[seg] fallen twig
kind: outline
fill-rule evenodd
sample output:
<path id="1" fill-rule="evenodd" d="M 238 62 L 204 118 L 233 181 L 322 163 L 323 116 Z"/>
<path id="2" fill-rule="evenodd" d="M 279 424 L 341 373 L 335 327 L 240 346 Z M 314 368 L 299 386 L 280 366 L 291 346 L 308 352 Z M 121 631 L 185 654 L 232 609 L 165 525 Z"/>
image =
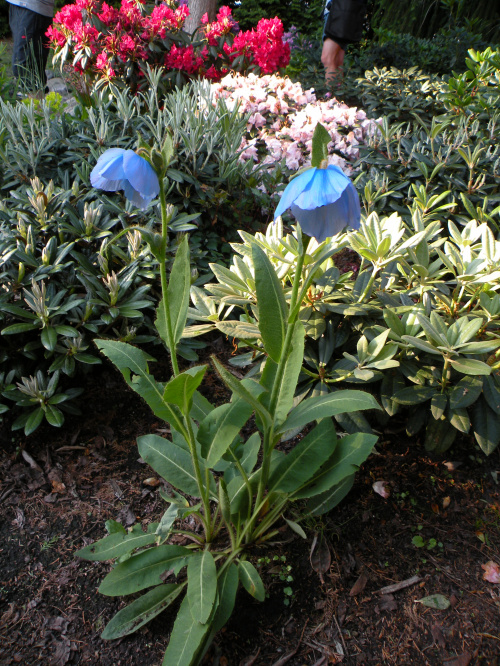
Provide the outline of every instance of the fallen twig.
<path id="1" fill-rule="evenodd" d="M 333 616 L 338 632 L 344 651 L 345 656 L 348 657 L 348 653 L 344 639 L 338 620 L 335 612 L 334 611 Z"/>
<path id="2" fill-rule="evenodd" d="M 302 643 L 303 637 L 308 621 L 306 620 L 298 643 L 295 649 L 291 652 L 281 658 L 271 666 L 282 666 L 288 662 L 298 651 Z"/>
<path id="3" fill-rule="evenodd" d="M 422 580 L 421 577 L 415 575 L 412 577 L 395 584 L 384 587 L 380 589 L 375 593 L 383 595 L 391 594 L 405 588 L 409 587 L 418 583 Z"/>

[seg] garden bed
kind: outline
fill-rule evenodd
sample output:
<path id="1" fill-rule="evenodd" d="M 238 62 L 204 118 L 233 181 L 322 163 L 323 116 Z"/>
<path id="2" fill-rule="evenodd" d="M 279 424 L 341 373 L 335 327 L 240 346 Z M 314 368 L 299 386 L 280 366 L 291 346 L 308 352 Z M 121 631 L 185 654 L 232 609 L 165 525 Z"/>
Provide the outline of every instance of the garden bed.
<path id="1" fill-rule="evenodd" d="M 418 439 L 409 439 L 392 419 L 389 431 L 382 433 L 374 455 L 364 465 L 347 500 L 329 515 L 305 525 L 308 541 L 286 531 L 266 549 L 255 552 L 254 563 L 265 557 L 261 571 L 269 596 L 262 605 L 240 591 L 232 619 L 218 635 L 203 663 L 222 666 L 289 664 L 444 664 L 451 666 L 498 663 L 500 587 L 483 579 L 482 565 L 499 556 L 500 533 L 499 453 L 486 458 L 468 442 L 458 443 L 444 458 L 426 454 Z M 164 508 L 158 494 L 156 475 L 139 459 L 135 437 L 152 432 L 161 434 L 163 426 L 109 365 L 89 377 L 84 398 L 85 416 L 69 419 L 60 431 L 45 425 L 29 437 L 11 434 L 8 422 L 2 428 L 0 519 L 2 551 L 0 575 L 0 663 L 135 665 L 160 664 L 174 615 L 167 612 L 136 633 L 113 643 L 100 640 L 101 630 L 123 604 L 122 599 L 101 596 L 96 591 L 110 564 L 75 560 L 74 551 L 104 535 L 104 520 L 115 519 L 129 526 L 138 521 L 144 526 L 160 517 Z M 447 610 L 432 609 L 417 601 L 438 593 L 452 603 Z M 384 480 L 391 494 L 385 499 L 373 491 L 373 482 Z M 214 345 L 222 362 L 227 356 L 222 338 Z M 408 586 L 383 594 L 383 588 L 404 582 Z M 213 397 L 217 395 L 217 383 L 209 385 Z M 279 580 L 283 572 L 294 581 Z"/>

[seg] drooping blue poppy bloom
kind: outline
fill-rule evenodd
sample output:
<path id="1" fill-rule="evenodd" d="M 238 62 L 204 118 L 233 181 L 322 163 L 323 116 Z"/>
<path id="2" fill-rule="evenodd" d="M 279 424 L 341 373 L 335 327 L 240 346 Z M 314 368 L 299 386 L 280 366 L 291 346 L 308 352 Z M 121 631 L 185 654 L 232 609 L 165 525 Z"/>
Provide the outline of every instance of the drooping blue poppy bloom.
<path id="1" fill-rule="evenodd" d="M 315 238 L 319 243 L 340 232 L 346 227 L 357 229 L 360 225 L 360 205 L 358 193 L 349 178 L 336 165 L 329 165 L 326 169 L 320 168 L 312 168 L 293 178 L 286 188 L 274 215 L 274 220 L 289 208 L 298 221 L 304 233 Z"/>
<path id="2" fill-rule="evenodd" d="M 151 200 L 159 194 L 159 181 L 156 173 L 150 164 L 142 157 L 138 155 L 132 150 L 126 150 L 119 148 L 112 148 L 105 151 L 99 158 L 90 176 L 90 180 L 93 187 L 107 191 L 113 191 L 124 190 L 125 197 L 139 208 L 146 209 Z"/>

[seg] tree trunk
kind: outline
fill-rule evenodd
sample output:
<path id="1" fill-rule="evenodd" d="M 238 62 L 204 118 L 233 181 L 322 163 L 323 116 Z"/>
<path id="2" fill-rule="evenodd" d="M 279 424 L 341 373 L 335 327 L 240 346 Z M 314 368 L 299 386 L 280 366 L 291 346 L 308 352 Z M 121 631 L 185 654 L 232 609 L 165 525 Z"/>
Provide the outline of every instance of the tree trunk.
<path id="1" fill-rule="evenodd" d="M 209 22 L 215 20 L 217 12 L 217 0 L 189 0 L 188 5 L 190 13 L 184 25 L 184 30 L 191 35 L 201 24 L 201 19 L 204 14 L 208 13 Z"/>

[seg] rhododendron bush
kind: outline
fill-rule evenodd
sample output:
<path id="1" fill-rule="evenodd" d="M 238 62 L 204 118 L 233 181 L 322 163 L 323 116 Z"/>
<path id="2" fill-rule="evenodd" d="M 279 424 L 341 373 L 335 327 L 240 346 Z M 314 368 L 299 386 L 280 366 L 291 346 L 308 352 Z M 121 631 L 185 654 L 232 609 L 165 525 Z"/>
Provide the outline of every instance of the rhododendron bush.
<path id="1" fill-rule="evenodd" d="M 246 132 L 241 145 L 241 159 L 252 159 L 258 164 L 267 164 L 271 166 L 283 160 L 291 171 L 310 164 L 312 137 L 316 124 L 321 123 L 331 135 L 331 141 L 328 145 L 328 163 L 338 166 L 348 173 L 353 170 L 348 163 L 359 156 L 359 144 L 365 143 L 367 136 L 378 131 L 378 121 L 368 119 L 364 111 L 339 102 L 334 98 L 318 101 L 313 89 L 304 91 L 299 83 L 293 83 L 290 79 L 276 75 L 257 76 L 253 74 L 246 76 L 238 74 L 228 74 L 219 82 L 211 84 L 214 99 L 223 98 L 231 110 L 237 104 L 240 112 L 250 114 Z"/>
<path id="2" fill-rule="evenodd" d="M 123 0 L 119 9 L 94 0 L 76 0 L 75 4 L 66 5 L 55 15 L 53 24 L 47 32 L 56 60 L 70 63 L 88 86 L 112 83 L 119 87 L 128 86 L 135 91 L 147 86 L 145 74 L 147 67 L 162 68 L 165 72 L 163 79 L 165 88 L 182 84 L 190 78 L 205 78 L 216 82 L 231 70 L 268 74 L 286 66 L 290 58 L 290 46 L 283 41 L 283 26 L 278 18 L 261 20 L 255 29 L 239 32 L 229 7 L 221 7 L 214 22 L 209 23 L 206 14 L 200 28 L 191 36 L 182 29 L 189 12 L 187 5 L 169 1 L 155 6 L 147 5 L 141 0 Z"/>

